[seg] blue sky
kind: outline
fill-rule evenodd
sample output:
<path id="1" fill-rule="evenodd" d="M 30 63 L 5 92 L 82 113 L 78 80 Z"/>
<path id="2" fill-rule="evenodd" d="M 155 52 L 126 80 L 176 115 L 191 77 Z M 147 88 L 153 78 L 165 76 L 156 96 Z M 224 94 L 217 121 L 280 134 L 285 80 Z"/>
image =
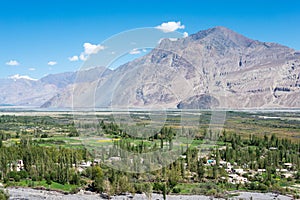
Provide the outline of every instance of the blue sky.
<path id="1" fill-rule="evenodd" d="M 78 70 L 83 62 L 79 57 L 77 61 L 69 61 L 70 56 L 76 60 L 85 50 L 83 45 L 86 44 L 86 51 L 92 45 L 96 45 L 115 34 L 131 29 L 145 27 L 154 27 L 166 22 L 180 22 L 185 28 L 178 31 L 191 34 L 201 30 L 217 26 L 225 26 L 251 38 L 263 41 L 277 42 L 300 51 L 300 1 L 296 0 L 284 1 L 277 0 L 227 1 L 216 0 L 204 1 L 199 0 L 171 1 L 154 0 L 148 1 L 134 0 L 113 1 L 87 0 L 83 1 L 75 0 L 6 0 L 0 0 L 0 78 L 8 77 L 16 74 L 25 75 L 35 78 L 40 78 L 47 74 Z"/>

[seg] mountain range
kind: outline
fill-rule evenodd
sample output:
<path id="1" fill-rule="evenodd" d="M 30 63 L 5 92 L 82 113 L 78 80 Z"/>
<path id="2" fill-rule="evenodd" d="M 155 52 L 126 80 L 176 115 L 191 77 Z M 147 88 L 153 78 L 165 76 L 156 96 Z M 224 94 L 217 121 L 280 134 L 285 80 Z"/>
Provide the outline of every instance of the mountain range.
<path id="1" fill-rule="evenodd" d="M 125 64 L 114 70 L 107 69 L 103 67 L 97 67 L 86 70 L 49 75 L 39 80 L 32 80 L 19 77 L 7 79 L 0 79 L 0 104 L 27 105 L 56 108 L 77 107 L 83 108 L 92 107 L 120 107 L 143 108 L 198 108 L 205 109 L 214 107 L 239 109 L 246 108 L 300 108 L 300 84 L 300 52 L 279 44 L 254 40 L 248 38 L 224 27 L 215 27 L 210 29 L 201 31 L 184 38 L 174 39 L 164 39 L 151 51 L 146 55 Z"/>

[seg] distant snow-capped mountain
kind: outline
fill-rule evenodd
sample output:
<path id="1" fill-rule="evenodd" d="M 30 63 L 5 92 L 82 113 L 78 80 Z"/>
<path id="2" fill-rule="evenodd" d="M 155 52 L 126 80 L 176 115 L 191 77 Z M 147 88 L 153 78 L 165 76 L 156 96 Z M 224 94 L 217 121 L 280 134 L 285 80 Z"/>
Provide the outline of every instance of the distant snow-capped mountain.
<path id="1" fill-rule="evenodd" d="M 22 75 L 16 74 L 14 75 L 9 77 L 9 79 L 16 80 L 14 81 L 21 79 L 29 80 L 33 81 L 37 81 L 39 79 L 35 79 L 30 77 L 26 75 Z"/>

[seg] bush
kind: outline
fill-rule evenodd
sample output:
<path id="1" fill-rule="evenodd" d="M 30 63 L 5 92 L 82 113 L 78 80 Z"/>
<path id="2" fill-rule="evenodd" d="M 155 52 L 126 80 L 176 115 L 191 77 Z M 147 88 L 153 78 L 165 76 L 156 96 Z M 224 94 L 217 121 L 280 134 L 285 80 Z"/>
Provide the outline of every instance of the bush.
<path id="1" fill-rule="evenodd" d="M 82 179 L 80 179 L 80 185 L 84 186 L 84 185 L 88 184 L 86 183 L 88 182 Z"/>
<path id="2" fill-rule="evenodd" d="M 18 174 L 19 175 L 21 179 L 25 179 L 28 178 L 28 173 L 26 171 L 22 170 L 23 171 L 19 171 Z"/>
<path id="3" fill-rule="evenodd" d="M 6 175 L 10 178 L 14 179 L 14 181 L 19 182 L 21 178 L 19 174 L 19 172 L 12 171 L 10 172 Z"/>
<path id="4" fill-rule="evenodd" d="M 47 185 L 51 185 L 52 183 L 50 175 L 46 175 L 45 177 L 46 183 Z"/>
<path id="5" fill-rule="evenodd" d="M 9 178 L 5 177 L 4 177 L 3 181 L 5 184 L 9 182 Z"/>
<path id="6" fill-rule="evenodd" d="M 258 188 L 260 191 L 264 191 L 268 190 L 268 186 L 262 183 L 260 183 L 258 187 Z"/>
<path id="7" fill-rule="evenodd" d="M 135 185 L 134 183 L 134 188 L 135 192 L 139 194 L 143 193 L 144 190 L 143 185 L 143 184 L 136 183 Z"/>
<path id="8" fill-rule="evenodd" d="M 158 191 L 162 191 L 163 190 L 163 186 L 165 186 L 161 183 L 155 182 L 153 186 L 153 190 Z"/>
<path id="9" fill-rule="evenodd" d="M 77 185 L 81 184 L 80 183 L 80 177 L 76 172 L 72 174 L 74 175 L 71 176 L 70 184 Z"/>
<path id="10" fill-rule="evenodd" d="M 12 178 L 15 179 L 15 177 L 17 174 L 18 173 L 14 171 L 10 171 L 7 175 L 8 178 Z"/>
<path id="11" fill-rule="evenodd" d="M 9 194 L 5 191 L 1 189 L 0 190 L 0 200 L 8 200 L 9 198 Z"/>
<path id="12" fill-rule="evenodd" d="M 179 188 L 173 188 L 173 191 L 172 192 L 177 194 L 181 192 L 181 189 Z"/>
<path id="13" fill-rule="evenodd" d="M 191 192 L 193 195 L 203 195 L 204 194 L 204 190 L 201 188 L 193 188 Z"/>
<path id="14" fill-rule="evenodd" d="M 41 176 L 37 176 L 37 181 L 42 181 L 43 179 L 43 177 Z"/>
<path id="15" fill-rule="evenodd" d="M 17 176 L 16 174 L 14 178 L 15 182 L 19 182 L 21 179 L 21 178 L 17 173 Z"/>
<path id="16" fill-rule="evenodd" d="M 72 188 L 70 192 L 72 194 L 77 194 L 79 191 L 79 189 L 77 188 Z"/>
<path id="17" fill-rule="evenodd" d="M 257 188 L 257 184 L 255 182 L 251 182 L 251 183 L 246 185 L 247 189 L 250 190 L 256 190 Z"/>
<path id="18" fill-rule="evenodd" d="M 37 181 L 37 177 L 34 175 L 31 177 L 32 181 Z"/>
<path id="19" fill-rule="evenodd" d="M 288 177 L 287 180 L 288 181 L 290 182 L 294 180 L 293 179 L 292 177 Z"/>
<path id="20" fill-rule="evenodd" d="M 296 194 L 292 197 L 294 197 L 294 199 L 300 199 L 300 194 Z"/>
<path id="21" fill-rule="evenodd" d="M 29 187 L 34 187 L 35 185 L 34 181 L 29 181 L 27 185 Z"/>
<path id="22" fill-rule="evenodd" d="M 210 189 L 212 190 L 208 190 L 205 195 L 212 196 L 217 195 L 217 193 L 218 193 L 216 189 Z"/>

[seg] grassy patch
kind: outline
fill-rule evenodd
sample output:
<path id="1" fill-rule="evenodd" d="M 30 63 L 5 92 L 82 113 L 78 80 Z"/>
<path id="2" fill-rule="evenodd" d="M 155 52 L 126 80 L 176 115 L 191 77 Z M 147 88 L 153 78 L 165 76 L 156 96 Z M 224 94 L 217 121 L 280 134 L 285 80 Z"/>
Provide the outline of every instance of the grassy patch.
<path id="1" fill-rule="evenodd" d="M 29 187 L 38 188 L 43 187 L 52 190 L 57 190 L 65 192 L 70 192 L 75 189 L 79 187 L 80 186 L 68 184 L 64 184 L 64 185 L 59 183 L 53 182 L 52 182 L 50 186 L 47 184 L 45 180 L 41 181 L 22 180 L 20 182 L 10 182 L 5 186 L 12 186 L 25 187 Z"/>
<path id="2" fill-rule="evenodd" d="M 184 183 L 180 183 L 182 184 L 178 184 L 176 187 L 176 188 L 180 188 L 180 194 L 187 194 L 185 195 L 189 194 L 192 194 L 192 190 L 195 188 L 198 188 L 199 187 L 199 183 L 190 184 Z"/>

